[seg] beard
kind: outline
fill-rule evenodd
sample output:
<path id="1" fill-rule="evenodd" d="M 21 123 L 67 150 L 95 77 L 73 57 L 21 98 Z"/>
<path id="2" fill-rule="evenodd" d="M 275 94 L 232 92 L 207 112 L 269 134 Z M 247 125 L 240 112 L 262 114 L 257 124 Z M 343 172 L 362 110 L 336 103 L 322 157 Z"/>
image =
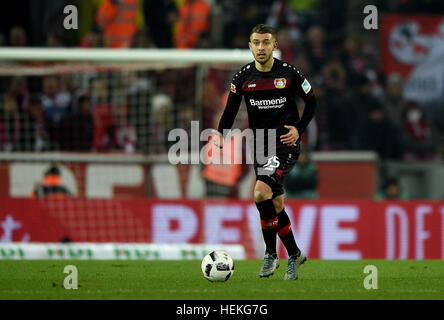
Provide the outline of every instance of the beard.
<path id="1" fill-rule="evenodd" d="M 264 61 L 257 61 L 259 64 L 264 65 L 270 60 L 268 59 Z"/>
<path id="2" fill-rule="evenodd" d="M 270 60 L 271 56 L 272 55 L 267 56 L 266 55 L 264 60 L 258 60 L 258 55 L 256 55 L 256 60 L 259 64 L 264 65 Z"/>

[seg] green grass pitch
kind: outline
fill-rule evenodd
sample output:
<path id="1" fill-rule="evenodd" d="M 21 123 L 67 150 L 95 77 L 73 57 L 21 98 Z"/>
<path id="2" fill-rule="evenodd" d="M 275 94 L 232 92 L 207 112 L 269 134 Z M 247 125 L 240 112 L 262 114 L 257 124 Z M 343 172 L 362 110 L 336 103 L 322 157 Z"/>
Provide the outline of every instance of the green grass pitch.
<path id="1" fill-rule="evenodd" d="M 201 261 L 74 261 L 5 261 L 0 261 L 0 300 L 25 299 L 109 299 L 202 300 L 248 300 L 341 299 L 444 299 L 444 260 L 430 260 L 416 261 L 412 260 L 398 261 L 375 260 L 343 261 L 309 260 L 301 267 L 298 281 L 283 281 L 286 268 L 286 261 L 281 259 L 281 266 L 272 277 L 261 279 L 257 276 L 263 261 L 257 260 L 236 261 L 234 275 L 225 283 L 211 283 L 203 277 L 200 267 Z M 63 271 L 66 265 L 75 265 L 78 270 L 78 290 L 66 290 L 63 285 L 66 275 Z M 367 275 L 364 270 L 365 265 L 375 265 L 378 271 L 378 289 L 368 290 L 364 288 L 364 280 Z"/>

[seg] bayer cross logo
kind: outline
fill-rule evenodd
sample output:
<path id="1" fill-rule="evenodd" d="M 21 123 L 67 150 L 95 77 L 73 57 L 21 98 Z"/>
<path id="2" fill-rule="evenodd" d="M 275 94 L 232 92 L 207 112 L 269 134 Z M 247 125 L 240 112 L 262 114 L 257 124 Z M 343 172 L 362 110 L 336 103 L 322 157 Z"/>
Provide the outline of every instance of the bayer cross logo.
<path id="1" fill-rule="evenodd" d="M 286 87 L 286 79 L 284 78 L 278 78 L 274 80 L 274 84 L 277 89 L 281 89 Z"/>

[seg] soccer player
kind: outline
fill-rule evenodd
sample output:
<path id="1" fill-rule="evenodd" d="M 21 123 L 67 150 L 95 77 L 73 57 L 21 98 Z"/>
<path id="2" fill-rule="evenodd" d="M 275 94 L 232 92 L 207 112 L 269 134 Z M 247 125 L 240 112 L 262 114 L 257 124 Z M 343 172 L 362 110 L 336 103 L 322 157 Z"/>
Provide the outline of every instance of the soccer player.
<path id="1" fill-rule="evenodd" d="M 250 34 L 249 47 L 254 57 L 254 61 L 244 66 L 232 79 L 231 87 L 226 106 L 219 123 L 218 129 L 213 140 L 219 148 L 223 147 L 224 131 L 230 130 L 239 109 L 243 96 L 245 99 L 250 129 L 254 132 L 254 147 L 256 151 L 254 159 L 254 167 L 256 175 L 256 183 L 254 189 L 254 199 L 260 216 L 263 237 L 266 247 L 264 260 L 259 277 L 270 277 L 279 266 L 279 260 L 277 255 L 276 240 L 278 234 L 289 255 L 288 265 L 284 280 L 296 280 L 298 276 L 298 269 L 307 259 L 303 252 L 298 248 L 292 232 L 290 220 L 284 208 L 284 199 L 283 180 L 296 163 L 299 155 L 301 135 L 314 115 L 316 100 L 310 84 L 295 66 L 273 57 L 273 51 L 277 48 L 276 35 L 276 30 L 270 26 L 259 24 L 253 28 Z M 299 116 L 296 101 L 297 95 L 305 101 L 305 107 L 302 117 Z M 273 134 L 267 135 L 268 129 L 275 130 L 274 141 L 275 148 L 268 148 L 268 136 L 272 140 Z M 258 150 L 262 150 L 266 157 L 265 161 L 258 162 Z M 256 132 L 259 128 L 264 130 L 264 139 L 260 140 Z"/>

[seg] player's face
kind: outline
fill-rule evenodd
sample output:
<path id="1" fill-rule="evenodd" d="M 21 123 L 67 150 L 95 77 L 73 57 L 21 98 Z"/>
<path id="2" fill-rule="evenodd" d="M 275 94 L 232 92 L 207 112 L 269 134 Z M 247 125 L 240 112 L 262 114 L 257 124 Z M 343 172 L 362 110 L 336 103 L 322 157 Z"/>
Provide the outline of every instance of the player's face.
<path id="1" fill-rule="evenodd" d="M 272 53 L 277 46 L 277 44 L 273 36 L 269 33 L 261 34 L 257 33 L 253 33 L 250 38 L 249 47 L 253 54 L 256 61 L 261 64 L 265 64 L 272 58 Z"/>

